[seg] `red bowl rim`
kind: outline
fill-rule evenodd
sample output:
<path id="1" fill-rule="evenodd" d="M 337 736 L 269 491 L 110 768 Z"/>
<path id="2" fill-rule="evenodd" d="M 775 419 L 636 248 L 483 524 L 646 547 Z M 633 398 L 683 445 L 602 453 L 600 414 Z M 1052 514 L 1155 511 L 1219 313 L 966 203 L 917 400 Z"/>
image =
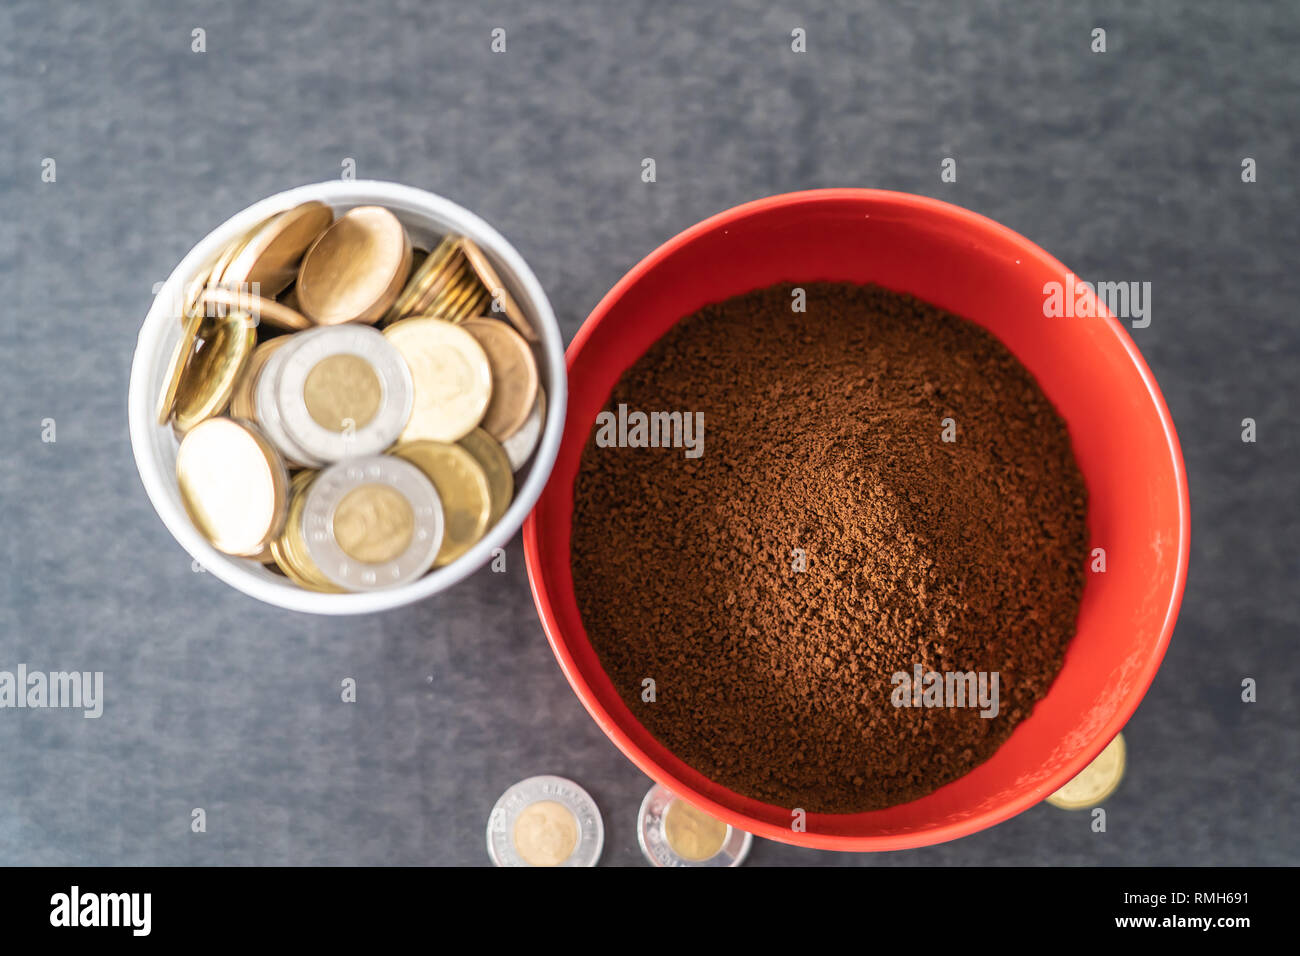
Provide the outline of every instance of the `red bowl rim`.
<path id="1" fill-rule="evenodd" d="M 645 774 L 681 797 L 734 827 L 771 840 L 812 848 L 845 851 L 878 851 L 908 849 L 950 841 L 992 827 L 1042 801 L 1082 771 L 1126 725 L 1153 681 L 1171 639 L 1185 587 L 1190 547 L 1190 505 L 1184 461 L 1172 418 L 1155 379 L 1130 336 L 1113 316 L 1105 313 L 1109 327 L 1139 373 L 1159 417 L 1174 470 L 1179 499 L 1178 566 L 1160 635 L 1143 673 L 1121 707 L 1087 747 L 1042 786 L 1016 795 L 1003 803 L 956 821 L 898 834 L 875 836 L 799 833 L 737 813 L 668 774 L 633 741 L 602 706 L 578 670 L 559 629 L 541 571 L 541 545 L 534 508 L 523 526 L 523 540 L 530 585 L 546 636 L 561 669 L 582 704 L 612 742 Z M 869 201 L 943 217 L 977 234 L 994 235 L 1015 245 L 1025 257 L 1036 259 L 1058 273 L 1067 273 L 1067 268 L 1035 243 L 995 221 L 958 205 L 915 194 L 870 188 L 838 187 L 791 192 L 746 202 L 713 215 L 671 237 L 629 270 L 596 305 L 566 350 L 567 369 L 571 373 L 577 356 L 617 301 L 661 261 L 700 236 L 744 218 L 782 206 L 846 201 Z"/>

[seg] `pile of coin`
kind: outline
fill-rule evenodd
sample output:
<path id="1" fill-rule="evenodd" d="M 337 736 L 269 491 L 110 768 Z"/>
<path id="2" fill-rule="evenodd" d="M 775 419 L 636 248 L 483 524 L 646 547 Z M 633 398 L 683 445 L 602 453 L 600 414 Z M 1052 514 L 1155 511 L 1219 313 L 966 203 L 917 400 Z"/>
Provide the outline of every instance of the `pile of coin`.
<path id="1" fill-rule="evenodd" d="M 514 495 L 514 474 L 526 464 L 538 444 L 547 412 L 534 349 L 538 336 L 481 249 L 465 236 L 439 236 L 429 250 L 417 249 L 399 218 L 383 206 L 357 206 L 338 216 L 324 203 L 308 202 L 278 213 L 221 249 L 184 285 L 180 311 L 181 335 L 164 378 L 158 405 L 158 424 L 170 424 L 180 440 L 175 467 L 182 498 L 193 523 L 219 551 L 263 562 L 305 589 L 327 592 L 374 590 L 406 583 L 461 557 L 502 517 Z"/>

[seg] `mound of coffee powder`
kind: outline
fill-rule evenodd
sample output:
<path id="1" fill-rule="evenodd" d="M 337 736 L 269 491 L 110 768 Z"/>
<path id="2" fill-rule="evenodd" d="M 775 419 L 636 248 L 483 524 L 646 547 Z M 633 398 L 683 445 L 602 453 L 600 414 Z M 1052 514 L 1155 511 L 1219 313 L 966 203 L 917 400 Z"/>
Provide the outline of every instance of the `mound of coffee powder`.
<path id="1" fill-rule="evenodd" d="M 609 411 L 704 413 L 703 453 L 692 458 L 683 447 L 605 447 L 594 428 L 576 478 L 571 566 L 583 623 L 604 667 L 632 711 L 659 741 L 706 776 L 744 795 L 807 812 L 848 813 L 885 807 L 921 797 L 985 761 L 1049 688 L 1074 631 L 1086 567 L 1086 491 L 1063 423 L 1028 372 L 996 339 L 973 324 L 913 298 L 870 285 L 806 283 L 806 312 L 793 311 L 793 285 L 771 287 L 716 304 L 682 320 L 625 374 L 610 396 Z M 920 673 L 997 673 L 997 716 L 976 706 L 924 706 L 919 692 L 900 696 L 896 674 L 916 675 Z"/>

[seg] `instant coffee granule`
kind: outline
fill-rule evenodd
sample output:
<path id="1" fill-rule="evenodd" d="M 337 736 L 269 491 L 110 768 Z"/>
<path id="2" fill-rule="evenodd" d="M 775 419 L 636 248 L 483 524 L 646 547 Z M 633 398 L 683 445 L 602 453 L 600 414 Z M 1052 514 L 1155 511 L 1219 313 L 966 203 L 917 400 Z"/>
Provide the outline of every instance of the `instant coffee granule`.
<path id="1" fill-rule="evenodd" d="M 1087 556 L 1086 493 L 1064 424 L 1026 369 L 995 338 L 972 323 L 906 295 L 846 283 L 808 283 L 804 313 L 792 310 L 794 286 L 780 285 L 732 298 L 683 319 L 626 372 L 611 394 L 608 410 L 704 413 L 703 453 L 691 458 L 682 447 L 602 447 L 593 428 L 575 483 L 571 558 L 578 608 L 601 663 L 631 711 L 660 742 L 703 775 L 744 795 L 807 812 L 848 813 L 887 807 L 923 796 L 987 760 L 1050 687 L 1075 629 Z M 919 672 L 997 674 L 997 712 L 975 706 L 896 706 L 899 674 L 914 675 Z"/>

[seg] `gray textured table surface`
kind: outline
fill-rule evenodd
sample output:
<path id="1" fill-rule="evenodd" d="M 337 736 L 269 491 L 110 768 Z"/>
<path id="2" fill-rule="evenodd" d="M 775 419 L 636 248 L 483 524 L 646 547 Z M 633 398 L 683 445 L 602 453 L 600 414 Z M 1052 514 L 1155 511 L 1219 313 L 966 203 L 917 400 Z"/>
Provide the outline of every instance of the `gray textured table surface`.
<path id="1" fill-rule="evenodd" d="M 268 608 L 197 572 L 152 511 L 136 475 L 125 426 L 129 358 L 154 286 L 202 234 L 251 201 L 294 184 L 338 177 L 349 156 L 360 176 L 429 187 L 479 212 L 515 242 L 547 288 L 568 339 L 603 293 L 639 258 L 682 228 L 737 202 L 806 186 L 871 185 L 935 195 L 991 216 L 1041 244 L 1083 276 L 1153 282 L 1152 326 L 1133 335 L 1159 380 L 1180 432 L 1192 487 L 1193 557 L 1181 619 L 1164 667 L 1127 730 L 1131 765 L 1102 835 L 1090 832 L 1087 816 L 1040 806 L 998 827 L 948 845 L 889 855 L 835 855 L 758 842 L 753 865 L 1296 863 L 1297 859 L 1297 541 L 1295 401 L 1300 283 L 1295 181 L 1298 13 L 1283 3 L 971 3 L 897 8 L 881 3 L 492 5 L 408 2 L 59 5 L 38 1 L 0 7 L 0 289 L 2 297 L 4 583 L 0 598 L 0 666 L 104 671 L 106 708 L 98 721 L 65 711 L 0 711 L 0 864 L 485 864 L 484 823 L 498 793 L 522 776 L 551 771 L 579 780 L 603 807 L 607 866 L 640 864 L 633 822 L 648 781 L 614 749 L 584 712 L 553 661 L 531 602 L 519 541 L 509 548 L 509 574 L 479 573 L 449 594 L 400 611 L 353 619 L 317 619 Z M 1243 676 L 1259 679 L 1259 703 L 1238 701 Z M 356 705 L 339 702 L 341 678 L 359 682 Z M 942 157 L 958 159 L 958 182 L 940 183 Z M 1240 442 L 1241 418 L 1258 420 L 1258 443 Z M 640 160 L 657 159 L 658 183 L 641 183 Z M 507 53 L 488 51 L 495 26 L 507 28 Z M 1258 161 L 1258 183 L 1241 182 L 1242 158 Z M 790 52 L 793 28 L 806 28 L 808 53 Z M 207 833 L 190 832 L 193 807 L 206 809 Z M 1107 30 L 1107 52 L 1089 51 L 1093 28 Z M 206 53 L 191 52 L 193 29 L 206 30 Z M 43 419 L 57 422 L 57 442 L 41 441 Z M 44 159 L 55 159 L 56 182 L 42 182 Z"/>

